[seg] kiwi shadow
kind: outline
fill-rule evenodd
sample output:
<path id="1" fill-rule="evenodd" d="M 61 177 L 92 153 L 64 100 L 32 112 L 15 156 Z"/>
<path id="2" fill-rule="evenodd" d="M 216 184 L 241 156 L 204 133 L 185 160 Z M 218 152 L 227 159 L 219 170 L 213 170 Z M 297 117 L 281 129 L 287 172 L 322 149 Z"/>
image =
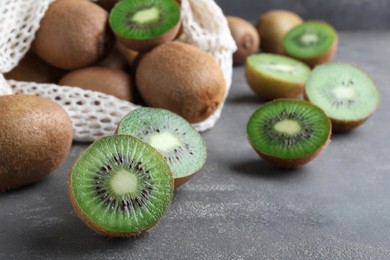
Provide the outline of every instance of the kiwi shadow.
<path id="1" fill-rule="evenodd" d="M 257 159 L 259 160 L 254 160 L 242 161 L 235 163 L 233 163 L 230 167 L 234 172 L 251 177 L 264 179 L 275 180 L 283 180 L 300 177 L 307 174 L 307 170 L 303 167 L 290 169 L 278 168 L 271 165 L 263 160 Z"/>

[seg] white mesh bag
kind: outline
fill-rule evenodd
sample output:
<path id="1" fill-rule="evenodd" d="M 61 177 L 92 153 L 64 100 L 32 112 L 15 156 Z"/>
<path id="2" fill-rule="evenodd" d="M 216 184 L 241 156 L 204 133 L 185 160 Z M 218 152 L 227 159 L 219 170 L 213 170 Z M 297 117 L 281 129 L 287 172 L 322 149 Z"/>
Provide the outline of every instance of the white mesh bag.
<path id="1" fill-rule="evenodd" d="M 100 137 L 112 134 L 120 120 L 129 112 L 140 106 L 136 105 L 105 94 L 73 87 L 60 87 L 54 84 L 40 84 L 32 82 L 22 82 L 4 79 L 3 74 L 13 69 L 27 52 L 34 38 L 35 33 L 39 28 L 39 23 L 52 0 L 0 0 L 0 95 L 19 94 L 26 94 L 43 96 L 61 105 L 68 113 L 72 120 L 74 131 L 74 139 L 78 141 L 92 141 Z M 232 53 L 236 50 L 236 46 L 232 38 L 225 18 L 221 10 L 213 0 L 182 0 L 182 15 L 183 31 L 178 40 L 196 46 L 211 54 L 217 61 L 222 68 L 226 82 L 226 96 L 230 88 L 232 75 Z M 198 131 L 203 131 L 213 127 L 220 116 L 223 107 L 223 103 L 207 120 L 193 125 Z"/>

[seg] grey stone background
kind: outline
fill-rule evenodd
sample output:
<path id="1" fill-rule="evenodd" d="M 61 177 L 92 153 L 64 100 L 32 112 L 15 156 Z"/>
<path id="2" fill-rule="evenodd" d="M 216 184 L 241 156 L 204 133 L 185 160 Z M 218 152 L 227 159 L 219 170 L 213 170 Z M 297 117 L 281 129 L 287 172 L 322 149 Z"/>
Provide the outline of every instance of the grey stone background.
<path id="1" fill-rule="evenodd" d="M 243 17 L 253 22 L 257 20 L 259 16 L 267 11 L 274 9 L 285 9 L 295 12 L 305 19 L 323 20 L 329 22 L 338 30 L 383 30 L 390 29 L 390 0 L 215 0 L 222 8 L 225 14 Z"/>

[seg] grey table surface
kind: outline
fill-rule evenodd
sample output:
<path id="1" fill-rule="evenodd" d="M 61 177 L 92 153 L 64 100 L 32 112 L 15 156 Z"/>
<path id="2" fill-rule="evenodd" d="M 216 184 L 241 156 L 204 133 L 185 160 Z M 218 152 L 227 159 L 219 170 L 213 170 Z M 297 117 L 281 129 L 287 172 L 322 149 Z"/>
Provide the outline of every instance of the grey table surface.
<path id="1" fill-rule="evenodd" d="M 329 146 L 317 160 L 297 170 L 282 170 L 271 167 L 257 156 L 248 143 L 245 129 L 248 118 L 262 103 L 251 91 L 245 82 L 243 67 L 235 67 L 232 87 L 221 118 L 213 129 L 202 134 L 207 143 L 209 155 L 207 164 L 190 182 L 176 190 L 171 208 L 159 225 L 144 235 L 128 239 L 109 239 L 100 237 L 86 227 L 75 214 L 67 197 L 67 174 L 71 166 L 86 144 L 74 144 L 66 161 L 55 173 L 40 183 L 0 195 L 0 259 L 256 259 L 268 258 L 273 259 L 390 259 L 390 187 L 389 133 L 390 111 L 388 82 L 390 77 L 390 32 L 342 32 L 340 36 L 340 44 L 336 60 L 356 64 L 368 72 L 376 82 L 382 95 L 381 107 L 366 124 L 350 133 L 334 135 Z"/>

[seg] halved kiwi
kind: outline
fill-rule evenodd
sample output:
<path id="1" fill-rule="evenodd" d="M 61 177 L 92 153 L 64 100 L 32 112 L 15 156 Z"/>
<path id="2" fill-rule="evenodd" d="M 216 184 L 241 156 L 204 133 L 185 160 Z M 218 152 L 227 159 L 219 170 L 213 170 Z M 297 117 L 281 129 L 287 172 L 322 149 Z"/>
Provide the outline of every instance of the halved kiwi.
<path id="1" fill-rule="evenodd" d="M 206 161 L 207 155 L 206 146 L 202 137 L 187 121 L 178 115 L 169 111 L 162 109 L 161 108 L 139 108 L 131 112 L 122 119 L 117 129 L 117 133 L 122 134 L 129 134 L 141 139 L 151 145 L 161 153 L 170 166 L 174 175 L 175 183 L 175 188 L 186 182 L 202 168 Z"/>
<path id="2" fill-rule="evenodd" d="M 145 52 L 164 42 L 173 40 L 178 33 L 181 25 L 181 14 L 179 4 L 174 0 L 122 0 L 115 5 L 110 12 L 109 23 L 118 40 L 125 46 L 133 50 L 140 52 Z"/>
<path id="3" fill-rule="evenodd" d="M 338 41 L 337 33 L 333 27 L 325 22 L 317 21 L 307 21 L 291 29 L 283 38 L 283 46 L 286 53 L 290 56 L 306 63 L 311 67 L 331 61 L 335 55 L 337 47 Z"/>
<path id="4" fill-rule="evenodd" d="M 278 167 L 287 168 L 292 168 L 301 166 L 316 158 L 329 142 L 331 131 L 331 124 L 329 119 L 321 109 L 305 101 L 284 99 L 278 99 L 267 103 L 255 111 L 249 120 L 247 126 L 247 132 L 250 143 L 258 154 L 265 160 Z"/>
<path id="5" fill-rule="evenodd" d="M 101 235 L 115 237 L 124 237 L 137 235 L 146 231 L 158 223 L 169 207 L 173 196 L 173 177 L 169 166 L 159 152 L 149 145 L 134 137 L 125 135 L 116 135 L 104 137 L 96 141 L 83 152 L 77 160 L 70 173 L 68 183 L 70 199 L 77 214 L 89 227 Z"/>
<path id="6" fill-rule="evenodd" d="M 247 58 L 246 67 L 246 79 L 249 85 L 256 94 L 265 99 L 286 98 L 295 98 L 303 93 L 304 85 L 311 71 L 309 67 L 305 64 L 296 60 L 281 55 L 261 53 L 252 55 Z"/>
<path id="7" fill-rule="evenodd" d="M 364 72 L 358 68 L 348 64 L 338 63 L 330 63 L 317 66 L 313 71 L 309 78 L 305 87 L 305 97 L 307 100 L 323 109 L 332 122 L 332 127 L 334 131 L 348 131 L 360 125 L 368 119 L 374 112 L 377 108 L 380 100 L 379 93 L 375 84 L 371 78 Z"/>

